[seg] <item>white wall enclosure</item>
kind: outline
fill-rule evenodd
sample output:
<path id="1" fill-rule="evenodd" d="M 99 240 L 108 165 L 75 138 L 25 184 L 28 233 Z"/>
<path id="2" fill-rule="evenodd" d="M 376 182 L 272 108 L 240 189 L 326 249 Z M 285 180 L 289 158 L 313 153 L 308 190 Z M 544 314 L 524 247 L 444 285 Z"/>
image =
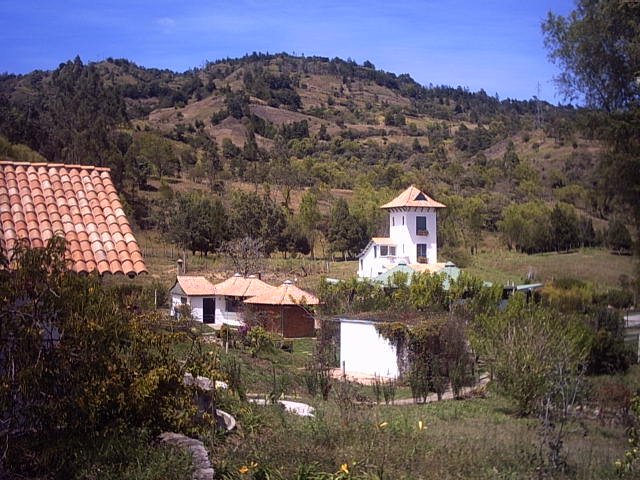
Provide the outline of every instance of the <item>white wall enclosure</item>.
<path id="1" fill-rule="evenodd" d="M 376 329 L 376 322 L 361 320 L 340 319 L 340 364 L 347 375 L 356 373 L 387 378 L 397 378 L 399 374 L 396 352 L 396 348 L 386 339 L 379 334 Z"/>

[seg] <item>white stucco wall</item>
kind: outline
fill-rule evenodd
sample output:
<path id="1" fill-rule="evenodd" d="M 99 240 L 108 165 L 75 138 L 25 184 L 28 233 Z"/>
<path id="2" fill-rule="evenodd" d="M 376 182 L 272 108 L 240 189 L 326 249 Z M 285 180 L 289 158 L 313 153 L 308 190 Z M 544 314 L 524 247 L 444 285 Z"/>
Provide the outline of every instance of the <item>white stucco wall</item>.
<path id="1" fill-rule="evenodd" d="M 396 255 L 400 257 L 407 257 L 410 263 L 417 263 L 417 253 L 416 244 L 427 244 L 427 257 L 429 265 L 437 263 L 437 234 L 436 209 L 410 209 L 404 209 L 406 210 L 390 212 L 390 237 L 397 246 Z M 421 216 L 426 217 L 428 236 L 420 236 L 416 235 L 416 217 Z"/>
<path id="2" fill-rule="evenodd" d="M 370 245 L 363 256 L 359 258 L 358 271 L 358 277 L 371 278 L 375 277 L 386 270 L 385 265 L 389 264 L 389 258 L 380 256 L 379 246 L 377 246 L 378 250 L 377 255 L 374 255 L 374 249 L 375 245 Z"/>
<path id="3" fill-rule="evenodd" d="M 366 321 L 340 319 L 340 366 L 345 368 L 346 373 L 358 373 L 389 378 L 396 378 L 399 374 L 395 347 L 387 340 L 378 334 L 374 323 Z"/>
<path id="4" fill-rule="evenodd" d="M 235 326 L 239 326 L 243 324 L 241 320 L 241 316 L 236 312 L 228 312 L 226 309 L 226 300 L 224 296 L 215 296 L 215 324 L 221 325 L 224 324 Z"/>
<path id="5" fill-rule="evenodd" d="M 182 304 L 181 300 L 181 296 L 179 295 L 172 294 L 171 297 L 171 307 L 170 312 L 171 316 L 176 316 L 176 308 L 178 307 Z"/>
<path id="6" fill-rule="evenodd" d="M 189 304 L 191 308 L 191 313 L 194 320 L 198 321 L 203 322 L 203 297 L 193 296 L 187 296 L 187 304 Z M 176 316 L 176 308 L 182 304 L 180 295 L 171 294 L 171 310 L 170 312 L 172 316 Z"/>

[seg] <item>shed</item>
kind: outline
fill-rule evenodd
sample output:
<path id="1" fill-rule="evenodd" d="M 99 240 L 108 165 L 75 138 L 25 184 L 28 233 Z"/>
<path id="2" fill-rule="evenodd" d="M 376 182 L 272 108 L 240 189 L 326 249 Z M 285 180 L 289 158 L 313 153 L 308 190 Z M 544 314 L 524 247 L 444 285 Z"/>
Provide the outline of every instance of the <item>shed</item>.
<path id="1" fill-rule="evenodd" d="M 395 346 L 391 344 L 388 340 L 378 333 L 376 326 L 380 321 L 339 318 L 340 328 L 340 365 L 346 375 L 354 375 L 387 378 L 398 378 L 399 370 Z"/>
<path id="2" fill-rule="evenodd" d="M 214 285 L 215 305 L 215 323 L 238 326 L 243 323 L 244 300 L 248 298 L 253 297 L 267 293 L 275 288 L 253 275 L 245 277 L 238 273 L 220 283 Z"/>
<path id="3" fill-rule="evenodd" d="M 247 299 L 244 303 L 250 306 L 250 314 L 262 325 L 268 330 L 278 333 L 287 338 L 311 337 L 315 336 L 315 320 L 310 308 L 320 303 L 316 296 L 297 287 L 290 281 L 286 281 L 282 284 L 263 294 Z"/>
<path id="4" fill-rule="evenodd" d="M 203 276 L 177 276 L 175 284 L 170 290 L 171 300 L 171 315 L 177 317 L 179 312 L 177 310 L 180 305 L 188 304 L 191 308 L 192 317 L 196 320 L 201 322 L 210 324 L 215 322 L 215 303 L 214 296 L 215 292 L 214 285 Z"/>

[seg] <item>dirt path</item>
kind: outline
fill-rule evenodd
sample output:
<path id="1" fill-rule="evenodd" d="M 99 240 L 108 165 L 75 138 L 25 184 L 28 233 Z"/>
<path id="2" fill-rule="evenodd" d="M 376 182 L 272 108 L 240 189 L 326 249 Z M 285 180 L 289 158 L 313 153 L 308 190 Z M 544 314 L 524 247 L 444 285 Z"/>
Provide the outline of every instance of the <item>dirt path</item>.
<path id="1" fill-rule="evenodd" d="M 375 382 L 376 377 L 366 374 L 353 372 L 346 375 L 347 380 L 366 385 L 371 385 Z M 396 399 L 392 404 L 397 405 L 404 405 L 420 403 L 428 403 L 438 401 L 437 394 L 433 393 L 428 396 L 424 401 L 413 398 Z M 489 375 L 483 375 L 475 385 L 462 388 L 461 396 L 466 396 L 477 390 L 484 388 L 489 382 Z M 331 370 L 331 377 L 338 379 L 343 379 L 343 374 L 341 368 L 337 368 Z M 441 400 L 450 400 L 455 398 L 450 387 L 443 394 Z"/>

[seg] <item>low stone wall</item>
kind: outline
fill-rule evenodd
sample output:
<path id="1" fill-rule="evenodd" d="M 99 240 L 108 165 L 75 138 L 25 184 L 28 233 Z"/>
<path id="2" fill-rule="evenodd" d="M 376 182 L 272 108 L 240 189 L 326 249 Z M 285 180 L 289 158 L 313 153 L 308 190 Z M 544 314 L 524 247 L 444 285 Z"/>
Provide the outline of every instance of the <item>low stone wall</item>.
<path id="1" fill-rule="evenodd" d="M 192 457 L 194 471 L 192 476 L 193 480 L 214 480 L 214 470 L 209 459 L 207 451 L 201 441 L 188 437 L 182 434 L 170 432 L 165 432 L 160 435 L 160 440 L 166 444 L 188 449 Z"/>

